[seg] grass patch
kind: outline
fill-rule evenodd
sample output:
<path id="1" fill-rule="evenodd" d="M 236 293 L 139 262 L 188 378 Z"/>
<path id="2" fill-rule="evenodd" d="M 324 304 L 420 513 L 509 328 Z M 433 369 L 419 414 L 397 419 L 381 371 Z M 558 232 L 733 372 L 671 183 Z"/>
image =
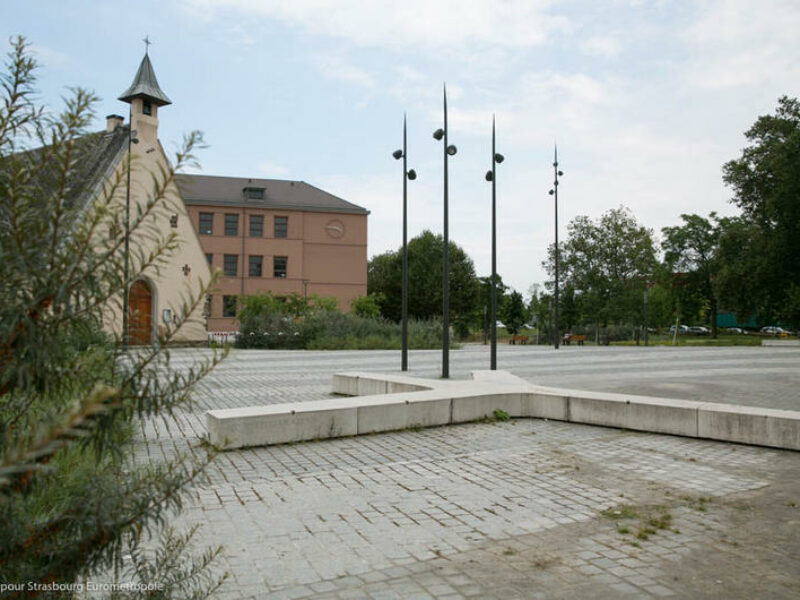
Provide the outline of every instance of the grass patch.
<path id="1" fill-rule="evenodd" d="M 672 522 L 672 517 L 664 506 L 658 506 L 638 509 L 631 505 L 621 505 L 604 511 L 600 514 L 607 518 L 617 522 L 616 529 L 617 533 L 624 536 L 631 535 L 635 538 L 629 542 L 638 547 L 636 540 L 643 541 L 663 530 L 670 530 Z"/>
<path id="2" fill-rule="evenodd" d="M 498 408 L 493 411 L 493 416 L 496 421 L 508 421 L 510 418 L 509 413 L 504 410 Z"/>
<path id="3" fill-rule="evenodd" d="M 633 519 L 637 518 L 638 514 L 633 506 L 629 505 L 624 505 L 617 507 L 608 509 L 600 513 L 605 517 L 614 520 Z"/>

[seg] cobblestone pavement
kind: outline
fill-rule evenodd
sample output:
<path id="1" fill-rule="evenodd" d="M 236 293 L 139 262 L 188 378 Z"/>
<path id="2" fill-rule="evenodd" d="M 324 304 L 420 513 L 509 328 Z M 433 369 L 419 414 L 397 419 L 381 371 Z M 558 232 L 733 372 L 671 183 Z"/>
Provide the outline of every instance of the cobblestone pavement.
<path id="1" fill-rule="evenodd" d="M 220 595 L 224 598 L 661 598 L 797 598 L 800 585 L 800 453 L 532 419 L 479 423 L 227 452 L 215 458 L 181 521 L 200 524 L 201 543 L 225 545 L 224 566 L 231 575 Z M 499 367 L 543 385 L 609 390 L 791 408 L 800 407 L 800 350 L 779 348 L 569 348 L 555 351 L 536 348 L 500 348 Z M 234 353 L 199 389 L 196 409 L 168 423 L 155 422 L 145 425 L 143 451 L 153 458 L 195 445 L 205 430 L 201 413 L 206 409 L 330 397 L 330 374 L 344 370 L 397 371 L 398 352 L 245 352 Z M 483 346 L 453 351 L 451 373 L 459 378 L 489 362 Z M 412 375 L 437 376 L 440 352 L 413 352 Z M 201 352 L 177 351 L 174 364 L 189 364 Z"/>

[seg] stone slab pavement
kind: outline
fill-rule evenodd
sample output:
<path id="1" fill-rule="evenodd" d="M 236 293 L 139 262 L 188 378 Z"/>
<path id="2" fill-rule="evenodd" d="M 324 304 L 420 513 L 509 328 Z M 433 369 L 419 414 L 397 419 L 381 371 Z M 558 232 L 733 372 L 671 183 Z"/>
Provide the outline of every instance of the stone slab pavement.
<path id="1" fill-rule="evenodd" d="M 800 453 L 541 420 L 518 419 L 225 452 L 215 458 L 180 521 L 200 525 L 200 544 L 224 544 L 223 567 L 231 574 L 220 593 L 221 598 L 735 598 L 796 598 L 800 579 Z M 532 382 L 547 385 L 799 409 L 800 405 L 800 350 L 785 348 L 563 348 L 558 351 L 534 347 L 500 347 L 498 366 Z M 142 455 L 154 460 L 195 446 L 204 431 L 202 413 L 208 409 L 330 397 L 331 374 L 349 370 L 384 372 L 399 371 L 399 352 L 310 352 L 242 351 L 233 353 L 197 390 L 196 406 L 170 422 L 149 422 L 143 426 Z M 489 352 L 482 346 L 469 346 L 451 353 L 453 377 L 466 377 L 469 371 L 486 368 Z M 431 377 L 439 373 L 440 352 L 411 352 L 411 375 Z M 188 350 L 173 353 L 176 366 L 188 365 L 204 352 Z"/>

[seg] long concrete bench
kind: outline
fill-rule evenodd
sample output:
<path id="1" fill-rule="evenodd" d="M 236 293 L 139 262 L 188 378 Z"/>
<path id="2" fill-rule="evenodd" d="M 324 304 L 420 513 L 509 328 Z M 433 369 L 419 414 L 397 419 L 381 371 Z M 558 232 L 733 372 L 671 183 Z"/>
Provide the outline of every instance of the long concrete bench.
<path id="1" fill-rule="evenodd" d="M 493 417 L 498 409 L 512 417 L 541 418 L 782 448 L 800 451 L 800 412 L 609 393 L 550 388 L 531 384 L 504 371 L 475 371 L 469 380 L 428 380 L 399 375 L 382 375 L 354 372 L 333 375 L 333 392 L 347 397 L 305 402 L 207 411 L 207 425 L 211 444 L 225 448 L 259 446 L 468 422 Z"/>

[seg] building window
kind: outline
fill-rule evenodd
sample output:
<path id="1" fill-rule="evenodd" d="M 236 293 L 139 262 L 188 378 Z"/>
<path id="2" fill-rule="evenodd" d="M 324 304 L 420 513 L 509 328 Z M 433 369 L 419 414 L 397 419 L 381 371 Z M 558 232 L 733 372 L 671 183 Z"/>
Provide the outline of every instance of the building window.
<path id="1" fill-rule="evenodd" d="M 199 233 L 205 235 L 211 235 L 213 232 L 213 213 L 204 213 L 200 212 L 199 215 Z"/>
<path id="2" fill-rule="evenodd" d="M 236 296 L 227 296 L 223 296 L 222 317 L 236 317 Z"/>
<path id="3" fill-rule="evenodd" d="M 152 115 L 152 107 L 150 102 L 146 100 L 143 100 L 142 105 L 142 111 L 144 115 Z"/>
<path id="4" fill-rule="evenodd" d="M 247 187 L 249 188 L 244 188 L 245 196 L 247 199 L 260 200 L 264 199 L 264 188 L 253 188 Z"/>
<path id="5" fill-rule="evenodd" d="M 262 277 L 262 256 L 250 255 L 249 258 L 249 266 L 248 273 L 250 277 Z"/>
<path id="6" fill-rule="evenodd" d="M 263 215 L 250 215 L 249 220 L 249 233 L 250 237 L 263 237 Z"/>
<path id="7" fill-rule="evenodd" d="M 288 217 L 279 217 L 277 215 L 274 219 L 274 238 L 286 238 L 288 231 Z"/>
<path id="8" fill-rule="evenodd" d="M 275 256 L 273 259 L 273 277 L 278 278 L 287 278 L 287 265 L 288 259 L 287 257 Z"/>
<path id="9" fill-rule="evenodd" d="M 223 268 L 225 276 L 237 276 L 238 268 L 238 255 L 234 255 L 224 254 L 224 266 Z"/>
<path id="10" fill-rule="evenodd" d="M 238 236 L 238 214 L 225 214 L 225 236 Z"/>
<path id="11" fill-rule="evenodd" d="M 209 266 L 212 266 L 213 264 L 213 254 L 211 253 L 206 253 L 206 259 Z"/>

